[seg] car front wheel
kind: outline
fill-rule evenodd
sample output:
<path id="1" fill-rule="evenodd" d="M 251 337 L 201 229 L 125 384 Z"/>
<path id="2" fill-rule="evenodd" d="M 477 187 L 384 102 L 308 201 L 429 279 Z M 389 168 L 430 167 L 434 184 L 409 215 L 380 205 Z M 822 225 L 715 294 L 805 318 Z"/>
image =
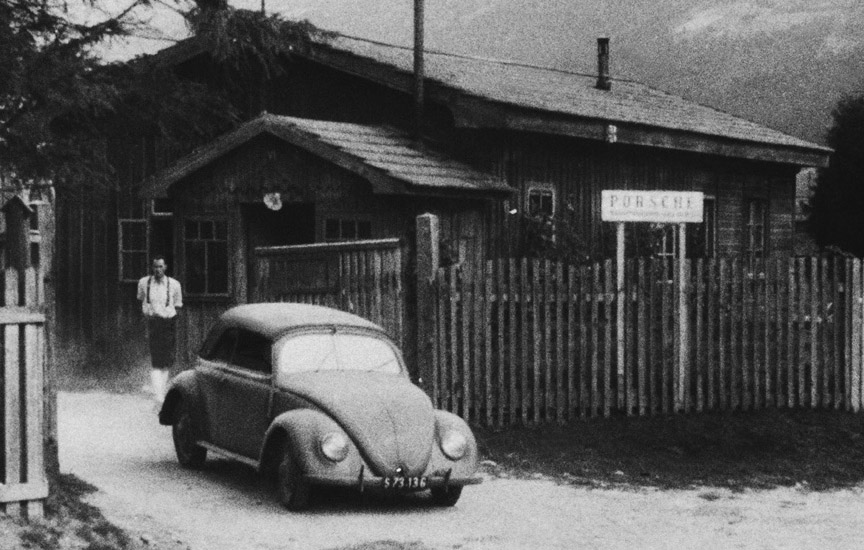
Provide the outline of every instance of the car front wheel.
<path id="1" fill-rule="evenodd" d="M 450 486 L 452 487 L 436 487 L 431 489 L 431 493 L 433 504 L 444 507 L 452 507 L 457 503 L 461 495 L 462 490 L 461 486 L 456 487 Z"/>
<path id="2" fill-rule="evenodd" d="M 303 478 L 301 468 L 291 452 L 286 446 L 283 451 L 281 460 L 277 470 L 277 488 L 280 501 L 288 510 L 297 511 L 302 510 L 308 507 L 310 492 L 309 484 Z"/>
<path id="3" fill-rule="evenodd" d="M 178 404 L 178 409 L 175 421 L 172 426 L 172 434 L 176 455 L 181 466 L 194 469 L 200 468 L 204 463 L 206 459 L 207 450 L 197 444 L 196 431 L 190 410 L 187 404 L 183 400 Z"/>

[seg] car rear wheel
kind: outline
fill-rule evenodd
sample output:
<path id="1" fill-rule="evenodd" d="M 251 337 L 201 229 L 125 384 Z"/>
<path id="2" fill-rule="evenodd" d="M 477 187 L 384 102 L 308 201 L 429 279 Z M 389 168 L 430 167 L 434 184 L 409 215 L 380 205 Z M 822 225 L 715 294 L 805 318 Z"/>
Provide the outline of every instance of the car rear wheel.
<path id="1" fill-rule="evenodd" d="M 175 420 L 172 426 L 172 434 L 176 455 L 181 466 L 194 469 L 200 468 L 204 463 L 206 459 L 207 450 L 197 444 L 197 434 L 189 407 L 183 400 L 178 405 L 178 409 L 176 415 Z"/>
<path id="2" fill-rule="evenodd" d="M 437 506 L 448 507 L 454 506 L 458 501 L 461 495 L 462 490 L 461 486 L 453 486 L 449 487 L 435 487 L 431 489 L 432 502 Z"/>
<path id="3" fill-rule="evenodd" d="M 277 487 L 279 499 L 283 506 L 293 511 L 298 511 L 308 508 L 310 492 L 309 484 L 303 478 L 302 471 L 298 463 L 290 450 L 286 445 L 283 450 L 280 462 L 277 469 Z"/>

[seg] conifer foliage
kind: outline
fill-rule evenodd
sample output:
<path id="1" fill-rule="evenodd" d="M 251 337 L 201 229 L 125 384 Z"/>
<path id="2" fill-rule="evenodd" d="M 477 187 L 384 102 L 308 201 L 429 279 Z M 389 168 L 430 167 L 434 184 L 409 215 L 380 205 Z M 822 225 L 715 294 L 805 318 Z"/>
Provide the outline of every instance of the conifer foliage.
<path id="1" fill-rule="evenodd" d="M 828 134 L 828 143 L 835 151 L 832 156 L 828 167 L 820 171 L 816 188 L 810 203 L 810 228 L 818 245 L 825 247 L 836 248 L 859 257 L 864 257 L 864 93 L 847 97 L 839 101 L 833 113 L 834 123 Z"/>

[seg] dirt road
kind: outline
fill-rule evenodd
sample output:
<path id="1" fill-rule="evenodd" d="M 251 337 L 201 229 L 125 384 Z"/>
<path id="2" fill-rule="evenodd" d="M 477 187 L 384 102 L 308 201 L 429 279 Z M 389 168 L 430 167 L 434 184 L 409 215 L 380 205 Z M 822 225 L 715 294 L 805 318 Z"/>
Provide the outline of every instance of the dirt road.
<path id="1" fill-rule="evenodd" d="M 864 547 L 859 521 L 864 517 L 864 487 L 820 494 L 800 488 L 734 494 L 724 490 L 698 489 L 683 491 L 632 490 L 594 490 L 560 485 L 548 480 L 487 479 L 482 485 L 466 488 L 458 505 L 451 509 L 431 508 L 419 497 L 394 503 L 379 500 L 365 501 L 351 494 L 333 494 L 308 513 L 294 514 L 284 511 L 248 468 L 221 460 L 210 460 L 203 471 L 193 472 L 180 469 L 174 457 L 169 428 L 158 426 L 151 402 L 142 396 L 99 393 L 62 393 L 59 401 L 61 470 L 75 474 L 101 489 L 88 500 L 102 509 L 108 519 L 158 549 L 228 550 L 253 549 L 330 549 L 377 541 L 415 542 L 414 548 L 482 550 L 490 549 L 655 548 L 812 548 L 855 549 Z"/>

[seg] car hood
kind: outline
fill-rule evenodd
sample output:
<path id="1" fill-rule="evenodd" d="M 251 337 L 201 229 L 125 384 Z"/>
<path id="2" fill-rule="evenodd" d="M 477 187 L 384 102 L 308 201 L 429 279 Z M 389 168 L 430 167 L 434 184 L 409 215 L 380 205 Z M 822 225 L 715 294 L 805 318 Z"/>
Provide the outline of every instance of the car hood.
<path id="1" fill-rule="evenodd" d="M 348 433 L 377 475 L 395 475 L 397 468 L 402 468 L 404 475 L 421 475 L 429 462 L 435 438 L 434 410 L 428 396 L 419 388 L 403 377 L 385 374 L 362 372 L 329 371 L 294 374 L 285 380 L 287 390 L 304 398 L 328 413 Z"/>

